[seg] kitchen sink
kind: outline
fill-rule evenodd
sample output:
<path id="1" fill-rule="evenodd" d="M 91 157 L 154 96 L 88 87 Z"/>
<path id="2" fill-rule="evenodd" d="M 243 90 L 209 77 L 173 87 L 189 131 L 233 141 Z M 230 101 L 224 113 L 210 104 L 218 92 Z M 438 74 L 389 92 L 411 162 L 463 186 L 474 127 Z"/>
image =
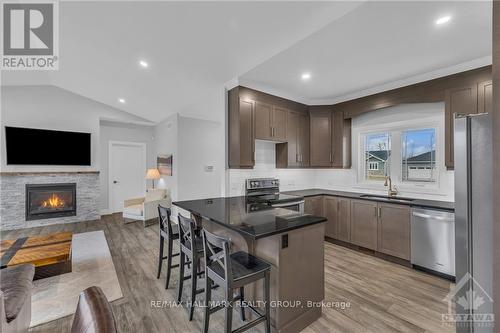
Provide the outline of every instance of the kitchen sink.
<path id="1" fill-rule="evenodd" d="M 414 199 L 399 197 L 394 197 L 379 195 L 372 195 L 366 194 L 368 195 L 362 195 L 359 197 L 366 199 L 383 200 L 399 202 L 408 202 L 408 203 L 414 200 Z"/>

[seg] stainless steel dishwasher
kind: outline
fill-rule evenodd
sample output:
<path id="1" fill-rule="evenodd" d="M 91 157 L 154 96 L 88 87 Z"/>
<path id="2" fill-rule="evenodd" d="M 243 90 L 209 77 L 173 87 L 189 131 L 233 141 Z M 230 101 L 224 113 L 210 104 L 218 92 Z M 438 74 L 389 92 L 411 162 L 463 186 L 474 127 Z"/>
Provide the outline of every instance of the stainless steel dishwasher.
<path id="1" fill-rule="evenodd" d="M 455 277 L 455 232 L 454 213 L 446 211 L 418 208 L 413 208 L 411 219 L 411 261 L 412 265 L 434 271 L 451 277 Z"/>

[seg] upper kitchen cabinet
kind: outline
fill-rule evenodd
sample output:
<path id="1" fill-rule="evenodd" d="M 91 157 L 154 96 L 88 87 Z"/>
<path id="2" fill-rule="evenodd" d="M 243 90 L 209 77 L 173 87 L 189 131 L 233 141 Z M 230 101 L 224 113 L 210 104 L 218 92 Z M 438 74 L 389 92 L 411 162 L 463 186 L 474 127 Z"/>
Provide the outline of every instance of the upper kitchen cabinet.
<path id="1" fill-rule="evenodd" d="M 350 119 L 344 119 L 343 111 L 337 110 L 330 106 L 313 106 L 309 108 L 310 114 L 310 165 L 313 167 L 324 167 L 349 168 L 351 164 L 350 161 L 351 123 Z"/>
<path id="2" fill-rule="evenodd" d="M 478 113 L 489 113 L 493 111 L 493 100 L 492 96 L 493 88 L 492 81 L 486 81 L 478 84 Z"/>
<path id="3" fill-rule="evenodd" d="M 255 139 L 272 140 L 272 117 L 273 105 L 267 104 L 260 102 L 255 102 Z"/>
<path id="4" fill-rule="evenodd" d="M 283 108 L 278 107 L 258 101 L 255 101 L 255 139 L 278 141 L 286 141 L 287 127 L 286 125 L 287 121 L 287 110 Z"/>
<path id="5" fill-rule="evenodd" d="M 454 114 L 468 114 L 490 112 L 492 111 L 492 81 L 483 81 L 485 82 L 473 83 L 465 86 L 448 89 L 445 92 L 445 164 L 448 169 L 454 169 Z"/>
<path id="6" fill-rule="evenodd" d="M 307 167 L 309 164 L 309 118 L 307 114 L 298 112 L 288 111 L 286 115 L 286 130 L 287 134 L 286 143 L 280 143 L 276 145 L 276 163 L 278 168 L 294 168 Z"/>
<path id="7" fill-rule="evenodd" d="M 239 96 L 239 88 L 236 87 L 228 93 L 228 141 L 228 162 L 230 168 L 253 168 L 255 161 L 254 119 L 255 105 L 255 101 L 244 99 Z"/>

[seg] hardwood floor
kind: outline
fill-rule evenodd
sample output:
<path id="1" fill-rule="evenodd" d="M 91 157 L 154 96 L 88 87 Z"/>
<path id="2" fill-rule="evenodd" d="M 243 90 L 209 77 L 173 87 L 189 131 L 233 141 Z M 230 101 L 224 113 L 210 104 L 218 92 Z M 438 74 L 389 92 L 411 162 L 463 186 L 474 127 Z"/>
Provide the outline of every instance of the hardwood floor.
<path id="1" fill-rule="evenodd" d="M 450 282 L 445 280 L 329 243 L 325 243 L 325 302 L 342 302 L 349 303 L 349 307 L 332 307 L 324 308 L 322 317 L 303 331 L 308 332 L 451 332 L 455 330 L 441 325 L 441 313 L 447 313 L 447 304 L 443 300 L 450 288 Z M 164 289 L 165 277 L 165 266 L 160 280 L 156 279 L 158 245 L 157 224 L 144 228 L 141 222 L 125 224 L 119 214 L 105 216 L 102 220 L 82 223 L 57 225 L 14 231 L 2 232 L 1 239 L 66 231 L 77 233 L 104 229 L 124 296 L 125 297 L 112 303 L 113 310 L 120 332 L 201 332 L 203 316 L 201 308 L 195 310 L 194 320 L 189 323 L 187 310 L 183 307 L 174 307 L 156 308 L 150 304 L 155 301 L 174 301 L 178 278 L 178 270 L 174 268 L 169 291 Z M 68 317 L 33 328 L 30 332 L 69 332 L 72 318 Z M 211 316 L 210 332 L 223 332 L 223 313 L 220 311 Z M 238 312 L 234 311 L 233 328 L 239 327 L 241 323 Z M 186 280 L 183 299 L 187 299 L 186 294 L 190 287 Z M 263 332 L 262 323 L 250 332 Z M 198 300 L 202 300 L 203 296 L 199 295 Z"/>

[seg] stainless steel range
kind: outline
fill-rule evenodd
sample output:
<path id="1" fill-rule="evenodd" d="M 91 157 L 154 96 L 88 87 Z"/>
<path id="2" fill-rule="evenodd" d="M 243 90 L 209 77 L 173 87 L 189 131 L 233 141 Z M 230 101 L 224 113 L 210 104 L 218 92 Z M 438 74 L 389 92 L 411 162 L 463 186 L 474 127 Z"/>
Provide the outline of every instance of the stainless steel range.
<path id="1" fill-rule="evenodd" d="M 255 178 L 255 179 L 246 179 L 246 187 L 247 209 L 249 211 L 256 211 L 275 208 L 283 208 L 288 209 L 302 213 L 304 212 L 304 197 L 289 195 L 279 193 L 279 179 L 271 178 Z"/>

